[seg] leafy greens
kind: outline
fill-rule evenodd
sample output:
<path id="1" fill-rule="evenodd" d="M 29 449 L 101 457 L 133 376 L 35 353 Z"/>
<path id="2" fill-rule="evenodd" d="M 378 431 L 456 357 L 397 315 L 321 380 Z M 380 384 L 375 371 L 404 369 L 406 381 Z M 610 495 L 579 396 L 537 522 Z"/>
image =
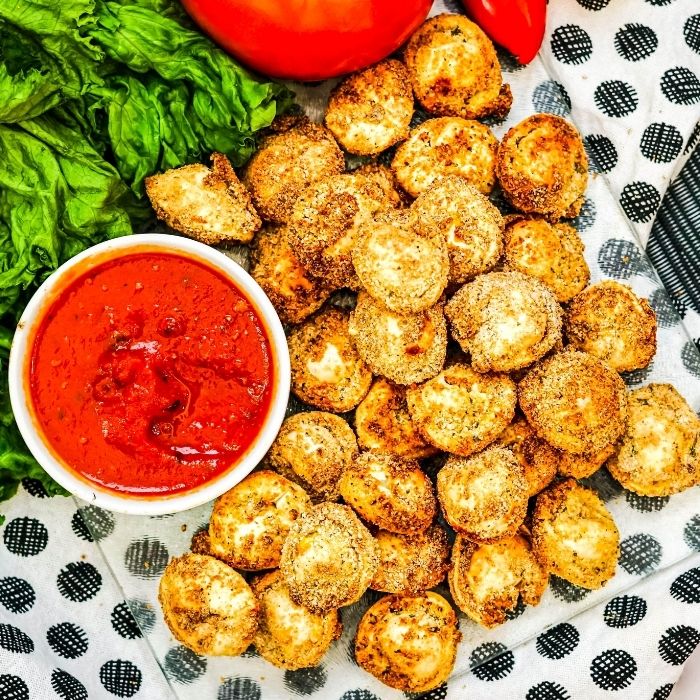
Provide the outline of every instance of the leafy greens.
<path id="1" fill-rule="evenodd" d="M 148 174 L 202 159 L 214 150 L 225 152 L 236 166 L 245 163 L 255 147 L 254 134 L 291 104 L 291 95 L 284 87 L 254 77 L 192 27 L 177 0 L 4 0 L 0 5 L 0 319 L 0 501 L 13 496 L 22 477 L 38 478 L 50 494 L 61 492 L 30 455 L 13 420 L 7 388 L 7 361 L 14 327 L 29 295 L 55 267 L 93 243 L 143 230 L 152 216 L 143 195 L 143 180 Z"/>

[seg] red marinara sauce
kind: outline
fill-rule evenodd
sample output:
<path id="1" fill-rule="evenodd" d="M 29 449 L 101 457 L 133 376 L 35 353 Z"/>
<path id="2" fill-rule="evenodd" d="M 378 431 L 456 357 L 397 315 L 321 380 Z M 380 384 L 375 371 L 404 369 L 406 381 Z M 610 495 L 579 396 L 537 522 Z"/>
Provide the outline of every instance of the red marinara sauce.
<path id="1" fill-rule="evenodd" d="M 33 344 L 29 380 L 35 415 L 48 444 L 63 462 L 86 479 L 118 492 L 147 496 L 180 492 L 201 485 L 235 464 L 259 432 L 269 409 L 274 373 L 270 342 L 264 326 L 250 302 L 233 283 L 208 265 L 173 253 L 147 252 L 123 256 L 97 265 L 72 281 L 53 302 L 39 325 Z"/>

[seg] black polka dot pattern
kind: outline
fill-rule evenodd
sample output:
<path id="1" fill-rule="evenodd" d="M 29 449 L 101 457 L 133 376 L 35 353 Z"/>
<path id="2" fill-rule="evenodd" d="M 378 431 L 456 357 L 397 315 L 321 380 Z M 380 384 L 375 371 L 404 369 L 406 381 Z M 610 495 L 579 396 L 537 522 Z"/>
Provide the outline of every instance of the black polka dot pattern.
<path id="1" fill-rule="evenodd" d="M 647 381 L 653 370 L 653 361 L 647 367 L 635 370 L 620 373 L 627 386 L 631 387 L 635 387 Z M 630 500 L 632 496 L 637 496 L 631 492 L 627 492 L 626 496 L 629 503 L 635 507 Z M 647 498 L 639 496 L 639 499 Z"/>
<path id="2" fill-rule="evenodd" d="M 368 690 L 364 689 L 354 689 L 345 692 L 340 698 L 339 700 L 381 700 L 376 695 Z"/>
<path id="3" fill-rule="evenodd" d="M 624 628 L 633 626 L 639 623 L 645 616 L 647 612 L 647 604 L 645 600 L 640 597 L 632 595 L 624 595 L 614 598 L 608 602 L 603 613 L 603 618 L 606 625 L 613 628 Z"/>
<path id="4" fill-rule="evenodd" d="M 154 628 L 156 620 L 156 614 L 151 604 L 138 600 L 128 600 L 128 606 L 142 632 L 148 633 Z"/>
<path id="5" fill-rule="evenodd" d="M 571 583 L 561 578 L 552 575 L 550 578 L 550 585 L 552 592 L 557 599 L 569 603 L 574 603 L 583 600 L 591 591 Z"/>
<path id="6" fill-rule="evenodd" d="M 533 106 L 537 112 L 541 112 L 553 114 L 564 117 L 568 116 L 571 111 L 571 100 L 565 88 L 558 82 L 551 80 L 547 80 L 538 85 L 533 92 Z"/>
<path id="7" fill-rule="evenodd" d="M 626 116 L 634 112 L 638 104 L 638 96 L 634 87 L 620 80 L 609 80 L 602 83 L 594 90 L 594 100 L 597 107 L 608 117 L 621 117 Z"/>
<path id="8" fill-rule="evenodd" d="M 700 356 L 698 349 L 697 342 L 690 340 L 685 343 L 681 353 L 681 359 L 685 369 L 695 377 L 700 377 Z"/>
<path id="9" fill-rule="evenodd" d="M 617 53 L 623 58 L 629 61 L 635 62 L 648 57 L 654 53 L 658 46 L 658 39 L 654 30 L 647 26 L 641 24 L 634 23 L 624 25 L 615 35 L 614 43 Z"/>
<path id="10" fill-rule="evenodd" d="M 596 134 L 586 135 L 583 140 L 589 163 L 589 171 L 596 173 L 608 173 L 617 165 L 618 159 L 618 154 L 614 144 L 607 136 Z"/>
<path id="11" fill-rule="evenodd" d="M 549 659 L 560 659 L 570 654 L 578 645 L 580 637 L 578 630 L 571 624 L 567 623 L 563 623 L 553 627 L 537 637 L 536 644 L 536 650 L 540 655 Z"/>
<path id="12" fill-rule="evenodd" d="M 100 590 L 102 583 L 102 577 L 96 567 L 89 562 L 68 563 L 59 573 L 57 580 L 58 591 L 67 599 L 74 602 L 84 602 L 94 597 Z"/>
<path id="13" fill-rule="evenodd" d="M 226 678 L 217 691 L 217 700 L 260 700 L 261 696 L 261 690 L 259 685 L 255 680 L 245 677 L 239 677 L 235 678 Z"/>
<path id="14" fill-rule="evenodd" d="M 109 692 L 118 697 L 131 697 L 139 691 L 142 681 L 142 674 L 139 668 L 134 664 L 127 660 L 111 660 L 102 665 L 99 672 L 99 678 L 104 688 Z"/>
<path id="15" fill-rule="evenodd" d="M 700 53 L 700 14 L 689 16 L 684 25 L 684 38 L 688 47 L 697 53 Z"/>
<path id="16" fill-rule="evenodd" d="M 521 597 L 519 597 L 515 607 L 509 610 L 507 610 L 505 616 L 507 620 L 513 620 L 517 618 L 524 613 L 527 608 Z"/>
<path id="17" fill-rule="evenodd" d="M 12 613 L 24 613 L 30 610 L 35 603 L 36 597 L 33 587 L 26 580 L 13 576 L 0 578 L 0 604 Z"/>
<path id="18" fill-rule="evenodd" d="M 578 4 L 585 9 L 591 11 L 598 11 L 606 7 L 611 0 L 577 0 Z"/>
<path id="19" fill-rule="evenodd" d="M 681 133 L 675 126 L 664 123 L 652 123 L 644 130 L 640 143 L 640 150 L 645 157 L 655 163 L 668 163 L 676 159 L 680 153 L 683 146 L 683 139 Z"/>
<path id="20" fill-rule="evenodd" d="M 684 541 L 690 548 L 696 551 L 700 551 L 700 515 L 694 515 L 684 528 Z"/>
<path id="21" fill-rule="evenodd" d="M 71 659 L 76 659 L 83 655 L 88 649 L 88 638 L 84 630 L 79 626 L 70 622 L 64 622 L 51 626 L 47 631 L 46 638 L 49 645 L 56 654 L 64 658 Z"/>
<path id="22" fill-rule="evenodd" d="M 479 679 L 483 681 L 494 681 L 504 678 L 513 670 L 515 661 L 513 653 L 503 644 L 496 642 L 486 642 L 473 650 L 470 656 L 470 667 L 474 675 Z"/>
<path id="23" fill-rule="evenodd" d="M 113 629 L 124 639 L 135 639 L 142 636 L 141 631 L 133 615 L 126 602 L 121 602 L 114 607 L 111 613 L 110 618 Z"/>
<path id="24" fill-rule="evenodd" d="M 526 695 L 526 700 L 570 700 L 571 697 L 566 689 L 562 686 L 549 681 L 544 681 L 530 688 Z"/>
<path id="25" fill-rule="evenodd" d="M 664 288 L 660 288 L 653 291 L 648 300 L 649 304 L 656 314 L 657 324 L 662 328 L 669 328 L 679 324 L 679 316 L 684 317 L 686 309 L 683 304 L 682 300 L 676 300 L 672 299 Z"/>
<path id="26" fill-rule="evenodd" d="M 48 543 L 48 532 L 45 526 L 36 519 L 27 517 L 21 517 L 11 520 L 6 526 L 3 535 L 3 540 L 5 545 L 10 552 L 21 557 L 28 557 L 37 555 L 45 549 Z"/>
<path id="27" fill-rule="evenodd" d="M 675 1 L 673 0 L 646 0 L 647 3 L 654 6 L 665 6 Z"/>
<path id="28" fill-rule="evenodd" d="M 631 684 L 637 672 L 637 665 L 633 657 L 626 651 L 619 649 L 609 649 L 594 658 L 590 667 L 590 674 L 593 681 L 598 687 L 604 690 L 621 690 Z"/>
<path id="29" fill-rule="evenodd" d="M 178 683 L 185 684 L 191 683 L 205 673 L 207 668 L 207 662 L 206 658 L 199 656 L 189 649 L 183 646 L 178 646 L 168 650 L 165 657 L 164 665 L 164 669 L 167 676 Z"/>
<path id="30" fill-rule="evenodd" d="M 322 665 L 317 667 L 307 668 L 291 671 L 285 671 L 284 676 L 284 684 L 287 689 L 296 694 L 301 696 L 310 695 L 321 689 L 325 684 L 327 677 L 327 673 Z"/>
<path id="31" fill-rule="evenodd" d="M 625 495 L 627 503 L 635 510 L 639 512 L 646 513 L 657 512 L 661 510 L 668 504 L 670 497 L 668 496 L 658 497 L 642 496 L 626 490 Z"/>
<path id="32" fill-rule="evenodd" d="M 72 528 L 76 536 L 89 542 L 100 541 L 112 533 L 115 525 L 114 516 L 109 512 L 92 505 L 88 505 L 80 508 L 74 513 L 71 523 Z"/>
<path id="33" fill-rule="evenodd" d="M 63 700 L 87 700 L 88 693 L 84 685 L 72 675 L 61 669 L 54 669 L 51 676 L 51 685 L 56 694 Z"/>
<path id="34" fill-rule="evenodd" d="M 658 642 L 658 650 L 661 657 L 664 661 L 674 666 L 678 666 L 684 663 L 697 646 L 700 641 L 700 632 L 693 627 L 685 625 L 679 625 L 667 629 Z"/>
<path id="35" fill-rule="evenodd" d="M 661 82 L 661 90 L 664 95 L 670 102 L 681 105 L 690 105 L 700 102 L 700 81 L 696 75 L 689 69 L 685 67 L 675 67 L 668 70 L 662 75 Z"/>
<path id="36" fill-rule="evenodd" d="M 603 501 L 607 502 L 619 496 L 623 490 L 619 483 L 612 477 L 607 469 L 601 468 L 589 477 L 580 480 L 580 483 L 596 492 Z"/>
<path id="37" fill-rule="evenodd" d="M 554 30 L 551 37 L 551 48 L 554 55 L 559 61 L 568 64 L 580 64 L 584 63 L 591 57 L 593 48 L 592 42 L 587 32 L 577 25 L 569 24 L 558 27 Z"/>
<path id="38" fill-rule="evenodd" d="M 508 73 L 514 73 L 524 69 L 525 65 L 521 64 L 514 55 L 502 47 L 496 46 L 497 55 L 503 72 Z"/>
<path id="39" fill-rule="evenodd" d="M 674 687 L 672 683 L 668 683 L 656 689 L 652 697 L 652 700 L 667 700 L 669 697 Z"/>
<path id="40" fill-rule="evenodd" d="M 700 603 L 700 568 L 694 568 L 685 572 L 676 578 L 671 585 L 670 592 L 673 598 L 687 604 L 695 604 Z"/>
<path id="41" fill-rule="evenodd" d="M 7 650 L 7 651 L 19 654 L 30 654 L 34 649 L 34 644 L 31 638 L 19 628 L 9 624 L 0 623 L 0 648 Z"/>
<path id="42" fill-rule="evenodd" d="M 596 210 L 593 200 L 585 198 L 578 216 L 572 219 L 571 222 L 580 234 L 588 229 L 592 227 L 595 222 Z"/>
<path id="43" fill-rule="evenodd" d="M 653 275 L 653 270 L 635 243 L 619 239 L 610 239 L 602 245 L 598 255 L 598 264 L 602 273 L 607 276 L 619 279 L 625 280 L 636 274 Z"/>
<path id="44" fill-rule="evenodd" d="M 406 693 L 407 697 L 410 696 L 416 700 L 445 700 L 447 696 L 447 692 L 448 688 L 447 684 L 443 684 L 438 687 L 424 693 Z"/>
<path id="45" fill-rule="evenodd" d="M 29 478 L 24 478 L 21 483 L 24 489 L 30 495 L 36 498 L 47 498 L 48 494 L 40 480 Z"/>
<path id="46" fill-rule="evenodd" d="M 695 124 L 695 125 L 691 134 L 689 137 L 687 142 L 683 151 L 684 155 L 690 154 L 691 152 L 700 141 L 700 121 Z"/>
<path id="47" fill-rule="evenodd" d="M 0 674 L 0 700 L 29 700 L 29 692 L 26 683 L 18 676 L 7 674 Z"/>
<path id="48" fill-rule="evenodd" d="M 650 221 L 656 213 L 661 201 L 661 197 L 657 189 L 651 184 L 641 181 L 636 181 L 626 185 L 623 189 L 620 196 L 620 203 L 625 213 L 630 220 L 636 223 L 642 223 Z"/>
<path id="49" fill-rule="evenodd" d="M 636 534 L 621 540 L 619 564 L 629 574 L 642 576 L 648 574 L 658 567 L 662 557 L 662 548 L 658 541 L 652 536 L 647 534 Z"/>
<path id="50" fill-rule="evenodd" d="M 128 547 L 125 553 L 124 559 L 126 567 L 130 573 L 139 578 L 148 579 L 159 577 L 163 572 L 169 560 L 169 554 L 167 548 L 157 539 L 146 537 L 144 539 L 132 542 Z"/>

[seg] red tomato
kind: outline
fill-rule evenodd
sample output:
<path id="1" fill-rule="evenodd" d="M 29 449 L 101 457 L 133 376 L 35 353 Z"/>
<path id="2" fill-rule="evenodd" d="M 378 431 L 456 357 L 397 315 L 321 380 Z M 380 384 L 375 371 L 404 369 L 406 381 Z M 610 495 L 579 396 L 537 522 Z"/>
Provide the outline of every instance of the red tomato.
<path id="1" fill-rule="evenodd" d="M 354 71 L 380 60 L 403 44 L 427 16 L 432 0 L 182 0 L 184 7 L 196 22 L 224 48 L 253 69 L 275 77 L 302 80 L 320 80 Z"/>

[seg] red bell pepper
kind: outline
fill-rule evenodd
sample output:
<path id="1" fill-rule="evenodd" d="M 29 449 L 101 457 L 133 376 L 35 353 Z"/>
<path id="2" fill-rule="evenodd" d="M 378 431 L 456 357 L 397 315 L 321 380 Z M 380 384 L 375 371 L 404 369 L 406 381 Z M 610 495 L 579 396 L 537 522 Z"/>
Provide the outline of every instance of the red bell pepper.
<path id="1" fill-rule="evenodd" d="M 514 55 L 520 63 L 525 64 L 531 62 L 538 52 L 544 38 L 547 0 L 462 0 L 463 5 L 470 16 L 494 42 L 504 47 Z"/>

